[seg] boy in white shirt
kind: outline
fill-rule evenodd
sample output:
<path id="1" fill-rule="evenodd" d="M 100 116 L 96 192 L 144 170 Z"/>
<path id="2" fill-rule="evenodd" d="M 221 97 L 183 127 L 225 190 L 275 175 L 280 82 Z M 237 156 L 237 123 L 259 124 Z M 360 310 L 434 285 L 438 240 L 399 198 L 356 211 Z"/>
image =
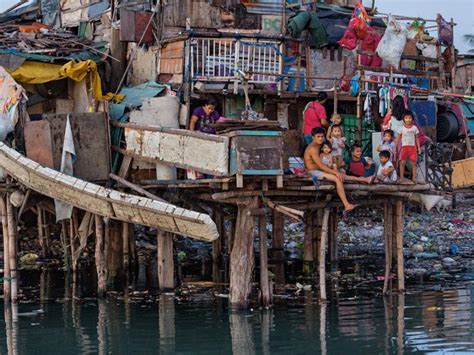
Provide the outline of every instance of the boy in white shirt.
<path id="1" fill-rule="evenodd" d="M 404 113 L 403 119 L 404 125 L 401 130 L 399 135 L 397 137 L 397 146 L 401 139 L 401 147 L 399 160 L 400 174 L 400 180 L 404 179 L 405 165 L 407 160 L 410 160 L 412 163 L 412 181 L 416 184 L 416 171 L 417 155 L 421 152 L 420 143 L 418 137 L 419 131 L 417 127 L 413 125 L 413 118 L 411 112 Z"/>
<path id="2" fill-rule="evenodd" d="M 389 183 L 393 183 L 397 181 L 397 174 L 395 168 L 393 164 L 390 160 L 391 155 L 389 151 L 385 150 L 379 153 L 379 157 L 380 163 L 376 174 L 376 178 L 378 182 Z"/>

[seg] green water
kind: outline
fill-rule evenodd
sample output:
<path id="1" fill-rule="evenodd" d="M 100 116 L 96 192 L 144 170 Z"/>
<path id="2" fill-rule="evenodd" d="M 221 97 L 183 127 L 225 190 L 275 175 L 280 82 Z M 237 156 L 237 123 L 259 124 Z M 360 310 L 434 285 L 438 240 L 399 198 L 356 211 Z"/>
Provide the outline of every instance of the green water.
<path id="1" fill-rule="evenodd" d="M 272 310 L 257 310 L 240 313 L 228 312 L 225 299 L 199 303 L 180 303 L 172 296 L 163 295 L 155 300 L 126 302 L 119 300 L 98 301 L 90 300 L 21 304 L 15 309 L 3 307 L 1 311 L 5 316 L 0 325 L 0 353 L 5 354 L 139 354 L 149 353 L 214 354 L 379 354 L 424 353 L 428 352 L 449 353 L 474 353 L 473 320 L 473 284 L 462 288 L 439 291 L 426 291 L 392 296 L 385 298 L 338 298 L 326 305 L 317 305 L 310 293 L 302 297 L 300 305 L 278 305 Z"/>

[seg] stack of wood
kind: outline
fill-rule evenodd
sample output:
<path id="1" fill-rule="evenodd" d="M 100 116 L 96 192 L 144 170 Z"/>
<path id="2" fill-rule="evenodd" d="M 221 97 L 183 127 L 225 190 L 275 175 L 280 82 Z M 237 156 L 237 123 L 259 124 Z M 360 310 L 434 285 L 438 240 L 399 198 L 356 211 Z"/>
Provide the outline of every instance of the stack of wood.
<path id="1" fill-rule="evenodd" d="M 53 29 L 43 25 L 35 23 L 31 25 L 25 25 L 6 23 L 0 25 L 0 49 L 12 49 L 22 53 L 35 54 L 42 54 L 60 58 L 71 55 L 74 52 L 79 52 L 90 49 L 95 50 L 91 46 L 92 42 L 62 29 Z"/>
<path id="2" fill-rule="evenodd" d="M 228 133 L 233 131 L 244 130 L 259 130 L 264 131 L 269 130 L 273 131 L 278 130 L 282 130 L 278 121 L 273 121 L 265 119 L 258 120 L 227 120 L 223 122 L 218 122 L 214 124 L 210 124 L 208 125 L 216 129 L 216 134 L 223 134 Z"/>

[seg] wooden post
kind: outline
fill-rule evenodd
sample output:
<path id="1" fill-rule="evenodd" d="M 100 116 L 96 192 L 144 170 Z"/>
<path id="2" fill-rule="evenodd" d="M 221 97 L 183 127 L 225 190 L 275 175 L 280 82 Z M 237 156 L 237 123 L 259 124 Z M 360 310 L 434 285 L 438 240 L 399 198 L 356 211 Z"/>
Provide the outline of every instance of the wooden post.
<path id="1" fill-rule="evenodd" d="M 390 200 L 384 203 L 384 238 L 385 260 L 385 270 L 383 292 L 385 294 L 387 294 L 391 283 L 390 279 L 392 267 L 392 230 L 393 224 L 392 220 L 393 208 Z"/>
<path id="2" fill-rule="evenodd" d="M 129 238 L 130 234 L 130 228 L 129 223 L 123 222 L 122 223 L 122 232 L 123 254 L 123 269 L 126 276 L 129 272 L 130 262 L 130 242 Z"/>
<path id="3" fill-rule="evenodd" d="M 107 290 L 112 290 L 110 289 L 118 290 L 123 280 L 123 260 L 122 262 L 123 250 L 122 233 L 121 228 L 123 223 L 115 220 L 109 220 L 106 227 L 104 253 L 106 262 Z"/>
<path id="4" fill-rule="evenodd" d="M 319 272 L 320 294 L 320 300 L 325 302 L 327 298 L 326 293 L 326 289 L 325 278 L 326 274 L 325 265 L 325 256 L 326 242 L 328 235 L 328 229 L 330 209 L 325 207 L 323 215 L 322 224 L 321 238 L 319 252 Z"/>
<path id="5" fill-rule="evenodd" d="M 280 287 L 285 285 L 285 265 L 284 260 L 285 256 L 284 251 L 284 215 L 276 211 L 273 211 L 273 218 L 272 241 L 272 246 L 273 256 L 275 260 L 275 279 L 276 285 Z"/>
<path id="6" fill-rule="evenodd" d="M 174 289 L 175 286 L 174 281 L 174 270 L 173 247 L 173 234 L 165 231 L 157 230 L 157 256 L 158 278 L 158 286 L 160 291 L 165 291 Z"/>
<path id="7" fill-rule="evenodd" d="M 37 210 L 37 226 L 39 241 L 40 247 L 41 245 L 41 254 L 42 258 L 46 258 L 45 241 L 44 231 L 43 224 L 44 224 L 43 217 L 43 210 L 42 208 L 38 206 L 36 210 Z"/>
<path id="8" fill-rule="evenodd" d="M 61 232 L 60 237 L 63 250 L 64 258 L 64 268 L 69 269 L 71 265 L 70 253 L 69 252 L 68 233 L 68 229 L 67 225 L 66 220 L 62 220 L 61 223 Z"/>
<path id="9" fill-rule="evenodd" d="M 403 216 L 404 208 L 403 200 L 397 199 L 395 206 L 395 212 L 396 228 L 394 234 L 396 240 L 397 256 L 397 267 L 398 289 L 399 292 L 404 292 L 405 287 L 404 284 L 404 266 L 403 243 L 403 238 L 404 220 Z"/>
<path id="10" fill-rule="evenodd" d="M 328 242 L 329 253 L 331 268 L 331 272 L 336 272 L 338 267 L 338 249 L 337 226 L 337 210 L 333 208 L 331 210 L 329 219 Z"/>
<path id="11" fill-rule="evenodd" d="M 304 241 L 303 272 L 304 276 L 313 279 L 314 263 L 313 252 L 314 254 L 313 245 L 313 230 L 314 226 L 313 221 L 313 212 L 305 213 L 304 222 L 305 222 L 304 233 Z"/>
<path id="12" fill-rule="evenodd" d="M 5 198 L 5 196 L 0 196 L 0 207 L 2 227 L 3 239 L 3 251 L 4 271 L 3 288 L 4 302 L 10 302 L 11 298 L 11 287 L 10 280 L 11 276 L 10 271 L 10 266 L 9 259 L 10 261 L 9 252 L 9 235 L 8 231 L 7 212 Z"/>
<path id="13" fill-rule="evenodd" d="M 250 302 L 251 288 L 251 283 L 253 275 L 254 265 L 254 257 L 253 242 L 254 236 L 255 218 L 252 214 L 247 212 L 258 208 L 258 197 L 251 197 L 246 199 L 238 205 L 238 213 L 236 223 L 234 243 L 230 257 L 230 290 L 229 301 L 232 308 L 247 308 Z"/>
<path id="14" fill-rule="evenodd" d="M 313 212 L 313 225 L 314 225 L 312 238 L 313 242 L 313 253 L 314 257 L 313 258 L 315 263 L 318 262 L 319 258 L 319 252 L 321 236 L 322 227 L 323 209 L 320 208 Z"/>
<path id="15" fill-rule="evenodd" d="M 221 210 L 217 209 L 214 209 L 214 221 L 216 224 L 219 234 L 219 238 L 212 242 L 212 262 L 213 282 L 219 285 L 222 281 L 221 274 L 222 262 L 221 264 L 222 256 L 222 247 L 225 237 L 224 220 L 224 216 Z"/>
<path id="16" fill-rule="evenodd" d="M 266 308 L 270 306 L 272 303 L 269 277 L 268 270 L 267 239 L 266 216 L 262 214 L 259 218 L 259 242 L 260 264 L 260 280 L 261 298 L 262 306 Z"/>
<path id="17" fill-rule="evenodd" d="M 15 218 L 13 211 L 13 207 L 10 200 L 10 194 L 7 194 L 6 204 L 9 241 L 8 245 L 9 249 L 9 261 L 4 261 L 4 262 L 9 262 L 10 270 L 11 299 L 11 303 L 17 303 L 18 292 L 17 273 L 17 226 Z"/>
<path id="18" fill-rule="evenodd" d="M 95 233 L 96 237 L 95 244 L 95 260 L 98 284 L 97 285 L 97 294 L 99 298 L 103 298 L 107 291 L 106 274 L 106 270 L 104 250 L 104 230 L 102 218 L 101 216 L 95 215 Z"/>

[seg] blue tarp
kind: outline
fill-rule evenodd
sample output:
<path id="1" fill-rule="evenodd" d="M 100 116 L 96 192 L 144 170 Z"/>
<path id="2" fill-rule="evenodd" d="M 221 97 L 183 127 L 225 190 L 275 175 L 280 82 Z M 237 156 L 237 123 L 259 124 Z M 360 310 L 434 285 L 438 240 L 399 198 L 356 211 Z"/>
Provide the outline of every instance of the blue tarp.
<path id="1" fill-rule="evenodd" d="M 436 103 L 433 101 L 410 101 L 410 109 L 415 114 L 415 118 L 419 125 L 423 127 L 426 126 L 432 127 L 436 126 L 437 110 Z"/>

